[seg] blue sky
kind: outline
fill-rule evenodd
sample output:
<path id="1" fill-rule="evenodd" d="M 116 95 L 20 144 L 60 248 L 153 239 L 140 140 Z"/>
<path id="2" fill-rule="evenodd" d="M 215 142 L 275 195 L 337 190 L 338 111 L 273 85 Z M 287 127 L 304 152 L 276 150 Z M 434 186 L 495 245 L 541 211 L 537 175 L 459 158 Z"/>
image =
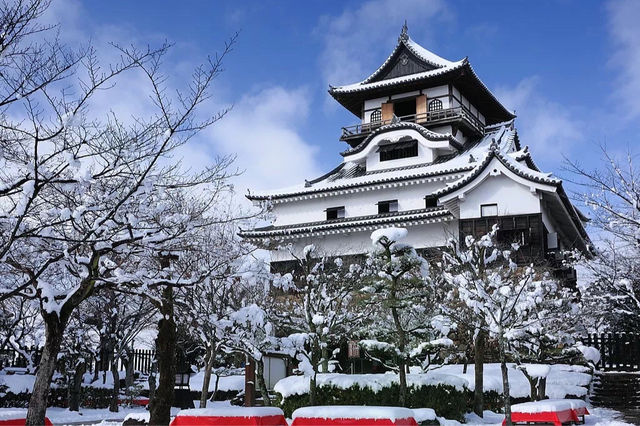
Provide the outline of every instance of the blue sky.
<path id="1" fill-rule="evenodd" d="M 636 22 L 640 15 L 640 2 L 626 1 L 605 2 L 566 0 L 536 2 L 506 1 L 371 0 L 367 1 L 171 1 L 97 1 L 55 0 L 48 19 L 62 24 L 63 37 L 76 43 L 90 39 L 107 58 L 109 54 L 108 40 L 120 43 L 156 44 L 166 39 L 176 44 L 166 64 L 177 86 L 188 76 L 188 69 L 211 53 L 215 53 L 235 31 L 241 31 L 238 41 L 225 66 L 226 71 L 216 83 L 215 97 L 207 108 L 214 109 L 233 104 L 234 108 L 227 117 L 200 136 L 183 154 L 185 161 L 198 168 L 216 155 L 238 153 L 237 164 L 246 172 L 238 181 L 239 190 L 269 188 L 295 184 L 329 170 L 340 161 L 339 151 L 346 146 L 338 140 L 341 126 L 353 124 L 358 120 L 332 100 L 327 93 L 328 84 L 340 85 L 359 81 L 376 69 L 393 48 L 405 18 L 408 22 L 410 36 L 425 47 L 452 61 L 467 55 L 479 76 L 507 107 L 516 110 L 522 143 L 529 145 L 537 162 L 543 169 L 561 174 L 562 154 L 596 166 L 599 158 L 597 144 L 605 142 L 618 153 L 637 143 L 640 111 L 640 31 Z M 144 91 L 132 81 L 120 83 L 123 99 L 106 104 L 124 114 L 143 109 Z"/>

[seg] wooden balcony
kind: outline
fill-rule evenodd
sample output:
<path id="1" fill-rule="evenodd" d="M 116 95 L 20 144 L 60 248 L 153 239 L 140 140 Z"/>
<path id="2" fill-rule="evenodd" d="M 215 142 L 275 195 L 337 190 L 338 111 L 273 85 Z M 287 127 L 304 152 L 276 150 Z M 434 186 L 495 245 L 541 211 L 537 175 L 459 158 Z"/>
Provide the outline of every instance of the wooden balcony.
<path id="1" fill-rule="evenodd" d="M 371 132 L 380 127 L 398 121 L 411 122 L 423 125 L 425 127 L 431 127 L 440 124 L 447 124 L 456 122 L 462 125 L 474 133 L 480 135 L 484 135 L 484 126 L 480 120 L 476 117 L 467 109 L 462 106 L 434 111 L 430 111 L 425 113 L 409 115 L 381 121 L 354 125 L 342 128 L 341 140 L 349 142 L 355 139 L 361 139 L 367 136 Z"/>

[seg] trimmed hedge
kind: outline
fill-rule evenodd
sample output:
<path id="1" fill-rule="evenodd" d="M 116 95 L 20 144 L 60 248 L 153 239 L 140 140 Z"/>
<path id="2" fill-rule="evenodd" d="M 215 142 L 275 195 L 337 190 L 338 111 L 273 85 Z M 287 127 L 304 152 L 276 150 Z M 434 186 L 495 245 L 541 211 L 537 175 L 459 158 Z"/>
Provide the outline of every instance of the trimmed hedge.
<path id="1" fill-rule="evenodd" d="M 438 385 L 409 386 L 406 407 L 411 408 L 419 408 L 428 407 L 434 409 L 438 416 L 462 421 L 467 410 L 469 391 L 461 391 L 452 386 L 440 384 Z M 362 388 L 358 385 L 354 385 L 346 389 L 323 385 L 318 387 L 317 405 L 368 405 L 391 406 L 398 405 L 399 385 L 395 383 L 376 392 L 368 388 Z M 309 405 L 309 394 L 293 395 L 288 397 L 283 401 L 279 394 L 275 403 L 282 408 L 286 416 L 290 417 L 295 409 Z"/>

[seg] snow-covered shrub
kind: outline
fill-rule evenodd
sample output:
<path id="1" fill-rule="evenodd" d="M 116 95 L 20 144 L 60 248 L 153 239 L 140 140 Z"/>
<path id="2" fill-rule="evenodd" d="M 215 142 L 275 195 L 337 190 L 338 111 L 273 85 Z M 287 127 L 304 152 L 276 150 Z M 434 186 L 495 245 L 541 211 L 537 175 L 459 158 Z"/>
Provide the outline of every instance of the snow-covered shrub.
<path id="1" fill-rule="evenodd" d="M 410 408 L 421 408 L 428 407 L 434 409 L 438 415 L 450 419 L 462 420 L 469 404 L 471 393 L 467 390 L 460 390 L 454 386 L 443 384 L 435 385 L 408 386 L 406 406 Z M 342 388 L 334 386 L 318 386 L 316 405 L 361 405 L 384 406 L 396 406 L 400 389 L 398 383 L 394 383 L 377 391 L 367 387 L 361 387 L 356 384 L 346 388 Z M 282 408 L 286 416 L 290 416 L 295 409 L 309 405 L 309 393 L 288 396 L 283 400 L 282 395 L 278 394 L 276 404 Z"/>

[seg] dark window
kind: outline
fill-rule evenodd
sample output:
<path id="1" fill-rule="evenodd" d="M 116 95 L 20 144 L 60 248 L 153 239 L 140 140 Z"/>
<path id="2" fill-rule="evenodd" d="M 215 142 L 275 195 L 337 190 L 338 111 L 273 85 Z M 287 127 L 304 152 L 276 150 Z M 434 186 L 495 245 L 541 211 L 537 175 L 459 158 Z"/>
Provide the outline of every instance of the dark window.
<path id="1" fill-rule="evenodd" d="M 379 109 L 377 109 L 373 111 L 370 116 L 370 122 L 374 123 L 375 122 L 380 122 L 381 120 L 382 115 L 381 114 L 381 110 Z"/>
<path id="2" fill-rule="evenodd" d="M 387 201 L 384 201 L 377 203 L 378 207 L 378 212 L 379 214 L 397 212 L 398 210 L 398 201 L 396 200 L 391 200 Z"/>
<path id="3" fill-rule="evenodd" d="M 438 99 L 433 99 L 435 100 L 431 100 L 428 105 L 428 111 L 439 111 L 443 109 L 443 105 L 442 101 Z"/>
<path id="4" fill-rule="evenodd" d="M 394 102 L 394 114 L 398 117 L 412 116 L 416 114 L 416 102 L 415 97 L 411 99 Z"/>
<path id="5" fill-rule="evenodd" d="M 430 208 L 437 207 L 437 198 L 433 196 L 428 196 L 426 197 L 425 198 L 425 208 Z"/>
<path id="6" fill-rule="evenodd" d="M 331 220 L 343 218 L 345 217 L 345 208 L 346 207 L 343 206 L 339 207 L 334 207 L 326 209 L 326 218 L 327 220 Z"/>
<path id="7" fill-rule="evenodd" d="M 418 145 L 417 141 L 411 141 L 405 142 L 384 146 L 379 149 L 380 155 L 380 161 L 386 161 L 419 156 L 418 155 Z"/>
<path id="8" fill-rule="evenodd" d="M 490 217 L 497 216 L 498 214 L 498 209 L 497 204 L 488 204 L 484 205 L 480 206 L 481 213 L 481 217 Z"/>

